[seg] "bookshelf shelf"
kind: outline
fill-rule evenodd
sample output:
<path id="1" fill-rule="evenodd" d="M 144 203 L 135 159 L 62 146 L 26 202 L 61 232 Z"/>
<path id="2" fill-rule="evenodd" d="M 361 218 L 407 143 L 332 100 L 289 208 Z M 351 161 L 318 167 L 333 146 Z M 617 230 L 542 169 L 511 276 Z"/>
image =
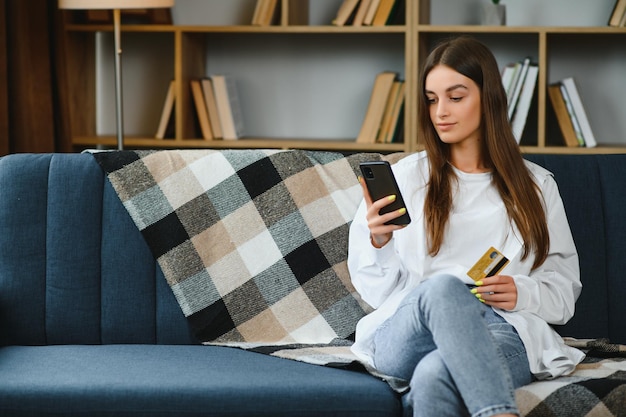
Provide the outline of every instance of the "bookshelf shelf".
<path id="1" fill-rule="evenodd" d="M 124 25 L 122 30 L 129 33 L 136 32 L 207 33 L 316 33 L 338 34 L 345 33 L 406 33 L 407 27 L 403 25 L 394 25 L 377 27 L 367 26 L 353 27 L 355 26 L 344 26 L 322 25 L 312 26 L 306 25 L 272 26 L 231 25 L 217 26 L 203 26 L 163 25 Z M 113 25 L 69 24 L 64 28 L 68 32 L 113 32 Z"/>
<path id="2" fill-rule="evenodd" d="M 626 119 L 619 113 L 621 97 L 626 96 L 626 85 L 616 69 L 626 66 L 626 29 L 606 26 L 486 26 L 462 24 L 431 24 L 431 9 L 435 6 L 428 0 L 405 0 L 405 24 L 382 26 L 335 26 L 308 16 L 308 10 L 319 5 L 300 0 L 280 0 L 283 10 L 279 25 L 256 26 L 234 22 L 171 25 L 155 24 L 123 24 L 124 45 L 131 49 L 125 56 L 125 93 L 130 90 L 141 104 L 129 107 L 142 109 L 135 114 L 125 103 L 127 124 L 135 118 L 139 127 L 126 128 L 125 146 L 141 148 L 293 148 L 380 152 L 411 151 L 421 149 L 415 124 L 418 102 L 418 73 L 427 54 L 437 41 L 453 34 L 472 34 L 490 46 L 501 66 L 530 55 L 539 67 L 535 106 L 529 114 L 529 126 L 522 137 L 521 148 L 526 153 L 626 153 Z M 66 106 L 70 115 L 69 135 L 76 148 L 108 147 L 116 144 L 113 132 L 106 131 L 112 116 L 103 111 L 109 104 L 106 97 L 107 63 L 97 43 L 112 37 L 112 24 L 78 24 L 65 11 L 66 69 L 70 89 Z M 221 72 L 233 72 L 241 82 L 238 87 L 247 118 L 244 138 L 235 140 L 201 140 L 188 85 L 190 80 Z M 355 139 L 362 122 L 375 74 L 384 70 L 396 71 L 407 84 L 404 121 L 404 143 L 356 143 Z M 571 74 L 576 78 L 599 143 L 596 148 L 573 148 L 560 145 L 547 92 L 547 85 Z M 177 99 L 174 111 L 176 138 L 160 140 L 153 137 L 161 110 L 167 82 L 174 80 Z M 126 73 L 138 65 L 140 74 L 157 73 L 148 84 L 128 85 Z M 207 7 L 223 7 L 222 1 L 210 0 Z M 608 115 L 601 102 L 613 103 Z M 143 46 L 157 43 L 151 52 Z M 142 68 L 141 59 L 150 61 Z M 324 87 L 325 80 L 335 83 Z M 302 16 L 291 19 L 291 13 Z"/>
<path id="3" fill-rule="evenodd" d="M 592 148 L 581 147 L 577 148 L 570 148 L 562 146 L 544 146 L 540 147 L 530 146 L 521 146 L 522 153 L 535 154 L 586 154 L 617 154 L 626 153 L 626 146 L 622 147 L 610 146 L 600 146 Z"/>
<path id="4" fill-rule="evenodd" d="M 213 148 L 217 149 L 234 148 L 261 148 L 294 149 L 326 150 L 360 152 L 376 152 L 387 153 L 404 151 L 404 144 L 367 144 L 357 143 L 353 140 L 301 139 L 283 139 L 249 138 L 234 140 L 173 139 L 158 139 L 146 137 L 125 136 L 125 146 L 133 148 Z M 74 138 L 74 145 L 84 148 L 113 147 L 118 143 L 115 136 L 81 136 Z"/>
<path id="5" fill-rule="evenodd" d="M 435 25 L 421 24 L 416 27 L 417 31 L 426 33 L 430 32 L 439 33 L 483 33 L 490 34 L 497 33 L 501 34 L 505 33 L 516 34 L 577 34 L 618 34 L 626 34 L 626 28 L 616 27 L 586 27 L 550 26 L 489 26 L 467 25 Z"/>

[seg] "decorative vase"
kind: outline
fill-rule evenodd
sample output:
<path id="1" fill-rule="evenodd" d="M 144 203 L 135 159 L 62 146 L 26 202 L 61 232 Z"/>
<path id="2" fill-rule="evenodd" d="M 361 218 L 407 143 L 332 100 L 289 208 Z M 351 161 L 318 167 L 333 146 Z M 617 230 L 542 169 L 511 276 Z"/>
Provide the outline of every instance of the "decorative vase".
<path id="1" fill-rule="evenodd" d="M 505 5 L 501 4 L 497 4 L 489 3 L 489 4 L 483 4 L 482 25 L 488 25 L 499 26 L 506 25 L 506 9 Z"/>

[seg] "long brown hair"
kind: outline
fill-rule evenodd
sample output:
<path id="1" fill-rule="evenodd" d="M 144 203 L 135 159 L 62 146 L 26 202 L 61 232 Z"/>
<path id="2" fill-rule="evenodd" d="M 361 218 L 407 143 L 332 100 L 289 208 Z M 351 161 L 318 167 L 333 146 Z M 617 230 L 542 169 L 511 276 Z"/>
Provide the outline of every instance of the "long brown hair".
<path id="1" fill-rule="evenodd" d="M 425 146 L 430 164 L 430 175 L 424 209 L 429 252 L 432 257 L 438 253 L 442 244 L 452 205 L 452 184 L 456 179 L 456 175 L 448 163 L 450 155 L 449 145 L 441 141 L 430 118 L 429 105 L 425 92 L 425 78 L 436 65 L 444 65 L 473 80 L 481 91 L 481 105 L 482 155 L 486 166 L 492 170 L 492 180 L 504 203 L 509 217 L 516 225 L 524 242 L 522 259 L 526 259 L 532 250 L 535 255 L 533 269 L 545 262 L 549 248 L 549 236 L 546 218 L 539 190 L 525 164 L 517 143 L 513 135 L 507 113 L 507 99 L 495 57 L 485 45 L 473 38 L 465 35 L 440 43 L 428 57 L 420 78 L 421 97 L 418 108 L 418 132 Z"/>

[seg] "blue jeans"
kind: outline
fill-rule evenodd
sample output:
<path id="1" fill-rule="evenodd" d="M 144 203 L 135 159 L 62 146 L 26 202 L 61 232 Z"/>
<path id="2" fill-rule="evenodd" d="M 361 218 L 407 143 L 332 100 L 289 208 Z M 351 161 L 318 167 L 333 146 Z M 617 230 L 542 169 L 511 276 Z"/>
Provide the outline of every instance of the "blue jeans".
<path id="1" fill-rule="evenodd" d="M 525 349 L 515 329 L 486 305 L 480 302 L 458 278 L 448 275 L 439 275 L 426 280 L 414 289 L 402 302 L 395 314 L 382 324 L 375 334 L 374 366 L 382 373 L 409 381 L 410 389 L 403 397 L 405 416 L 464 416 L 485 417 L 503 413 L 519 414 L 514 397 L 514 389 L 531 382 L 532 378 Z"/>

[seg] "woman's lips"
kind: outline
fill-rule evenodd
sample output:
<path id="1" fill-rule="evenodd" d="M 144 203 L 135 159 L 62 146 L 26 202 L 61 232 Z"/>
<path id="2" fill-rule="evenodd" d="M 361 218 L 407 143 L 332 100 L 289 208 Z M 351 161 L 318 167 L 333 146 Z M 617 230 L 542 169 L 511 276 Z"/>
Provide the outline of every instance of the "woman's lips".
<path id="1" fill-rule="evenodd" d="M 454 126 L 456 124 L 452 123 L 438 123 L 437 126 L 440 131 L 446 131 L 451 130 Z"/>

